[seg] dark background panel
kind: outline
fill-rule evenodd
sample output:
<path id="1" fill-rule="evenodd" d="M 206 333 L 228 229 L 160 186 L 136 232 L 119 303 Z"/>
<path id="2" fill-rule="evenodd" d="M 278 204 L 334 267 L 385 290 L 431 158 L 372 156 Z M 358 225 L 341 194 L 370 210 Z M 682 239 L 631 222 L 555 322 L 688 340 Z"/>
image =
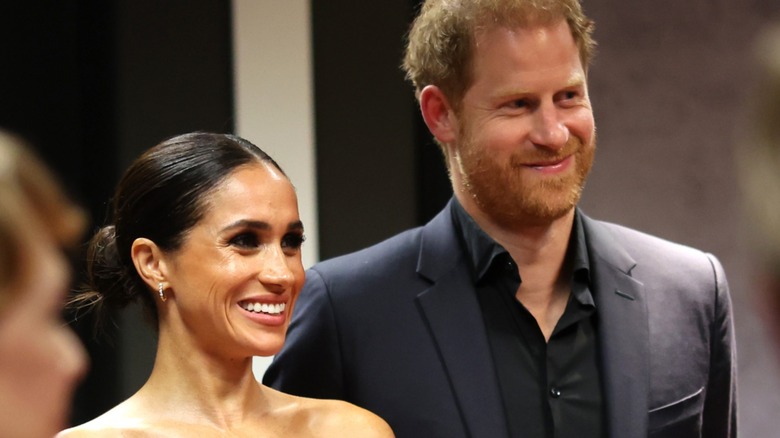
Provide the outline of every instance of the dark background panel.
<path id="1" fill-rule="evenodd" d="M 104 200 L 110 196 L 117 172 L 115 136 L 112 29 L 113 8 L 110 3 L 98 1 L 53 1 L 4 2 L 0 14 L 1 67 L 0 72 L 0 128 L 12 131 L 24 137 L 58 175 L 68 189 L 95 218 L 102 217 Z M 91 370 L 77 392 L 73 415 L 75 419 L 83 421 L 111 407 L 120 397 L 121 364 L 116 350 L 110 346 L 90 341 L 92 318 L 83 318 L 73 325 L 85 342 L 91 361 Z"/>
<path id="2" fill-rule="evenodd" d="M 116 141 L 120 169 L 124 169 L 144 150 L 166 138 L 182 133 L 196 131 L 233 132 L 232 32 L 230 3 L 223 0 L 142 0 L 115 0 L 115 61 L 114 80 L 116 84 Z M 131 395 L 146 381 L 152 368 L 156 345 L 156 337 L 138 306 L 132 306 L 117 316 L 120 359 L 124 367 L 120 381 L 120 391 L 123 398 Z"/>
<path id="3" fill-rule="evenodd" d="M 231 15 L 230 2 L 222 0 L 188 0 L 144 1 L 116 0 L 116 48 L 117 116 L 118 140 L 123 152 L 120 156 L 123 168 L 143 150 L 165 138 L 181 133 L 202 130 L 231 133 L 234 129 L 233 108 Z"/>
<path id="4" fill-rule="evenodd" d="M 123 169 L 143 150 L 168 137 L 193 130 L 233 131 L 230 3 L 220 0 L 177 1 L 129 0 L 36 0 L 27 2 L 3 2 L 0 11 L 0 127 L 25 137 L 90 213 L 95 228 L 105 220 L 107 202 Z M 91 360 L 91 370 L 77 392 L 72 416 L 74 424 L 89 420 L 115 405 L 141 387 L 151 368 L 156 343 L 153 333 L 133 308 L 114 316 L 106 331 L 107 337 L 95 341 L 92 332 L 92 318 L 82 317 L 72 324 L 86 344 Z"/>
<path id="5" fill-rule="evenodd" d="M 399 68 L 402 57 L 402 41 L 412 8 L 404 2 L 370 2 L 334 0 L 311 2 L 316 144 L 320 241 L 320 258 L 327 258 L 348 252 L 378 241 L 415 224 L 417 219 L 414 136 L 415 110 L 414 98 Z"/>

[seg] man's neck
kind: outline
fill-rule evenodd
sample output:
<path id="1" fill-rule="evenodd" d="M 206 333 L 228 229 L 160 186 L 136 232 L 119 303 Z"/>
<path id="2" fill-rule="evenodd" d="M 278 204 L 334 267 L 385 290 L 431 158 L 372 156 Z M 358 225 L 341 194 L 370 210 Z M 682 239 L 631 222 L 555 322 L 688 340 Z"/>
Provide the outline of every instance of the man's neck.
<path id="1" fill-rule="evenodd" d="M 522 224 L 509 228 L 499 225 L 470 203 L 462 203 L 463 207 L 480 227 L 484 231 L 507 251 L 515 262 L 522 282 L 515 296 L 536 319 L 546 339 L 549 339 L 556 324 L 563 312 L 571 290 L 570 279 L 571 275 L 570 268 L 565 263 L 569 242 L 573 226 L 575 212 L 573 208 L 563 216 L 547 223 L 530 225 Z"/>
<path id="2" fill-rule="evenodd" d="M 565 257 L 573 227 L 575 212 L 574 207 L 559 218 L 542 223 L 538 221 L 514 224 L 510 227 L 503 225 L 491 220 L 490 216 L 481 211 L 471 200 L 456 196 L 464 209 L 482 230 L 509 252 L 513 259 L 519 266 L 542 265 L 561 267 Z"/>

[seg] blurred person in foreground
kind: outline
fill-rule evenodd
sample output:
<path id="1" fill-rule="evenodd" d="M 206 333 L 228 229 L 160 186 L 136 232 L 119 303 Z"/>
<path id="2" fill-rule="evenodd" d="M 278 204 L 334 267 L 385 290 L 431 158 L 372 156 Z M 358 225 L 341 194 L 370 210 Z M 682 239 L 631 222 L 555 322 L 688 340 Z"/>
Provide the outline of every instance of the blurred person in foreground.
<path id="1" fill-rule="evenodd" d="M 325 401 L 291 396 L 261 385 L 252 373 L 252 357 L 273 355 L 282 347 L 291 312 L 305 278 L 300 255 L 304 236 L 294 187 L 274 160 L 250 142 L 230 134 L 192 133 L 171 138 L 148 150 L 133 162 L 120 181 L 113 198 L 111 222 L 97 231 L 90 243 L 87 260 L 89 287 L 74 298 L 74 307 L 101 312 L 139 300 L 158 332 L 157 352 L 151 375 L 137 393 L 96 419 L 61 433 L 61 437 L 123 436 L 240 437 L 393 437 L 386 423 L 373 414 L 342 401 Z"/>
<path id="2" fill-rule="evenodd" d="M 32 152 L 14 136 L 0 132 L 0 408 L 0 437 L 50 437 L 67 424 L 73 390 L 86 368 L 86 356 L 83 348 L 62 318 L 62 309 L 70 283 L 70 266 L 64 252 L 75 249 L 85 224 L 83 212 L 66 197 L 52 174 Z"/>
<path id="3" fill-rule="evenodd" d="M 454 193 L 452 201 L 430 223 L 354 254 L 319 263 L 310 270 L 284 347 L 264 376 L 265 383 L 294 394 L 347 400 L 383 416 L 399 437 L 572 438 L 733 437 L 737 435 L 734 331 L 728 285 L 721 264 L 710 254 L 586 216 L 577 205 L 595 154 L 594 118 L 587 86 L 587 71 L 593 48 L 592 25 L 576 0 L 426 0 L 410 31 L 403 68 L 414 85 L 424 121 L 443 151 Z"/>
<path id="4" fill-rule="evenodd" d="M 762 31 L 755 45 L 757 68 L 750 118 L 750 125 L 737 154 L 742 185 L 750 227 L 752 246 L 757 252 L 759 258 L 755 272 L 760 295 L 759 310 L 769 325 L 780 355 L 780 24 Z"/>

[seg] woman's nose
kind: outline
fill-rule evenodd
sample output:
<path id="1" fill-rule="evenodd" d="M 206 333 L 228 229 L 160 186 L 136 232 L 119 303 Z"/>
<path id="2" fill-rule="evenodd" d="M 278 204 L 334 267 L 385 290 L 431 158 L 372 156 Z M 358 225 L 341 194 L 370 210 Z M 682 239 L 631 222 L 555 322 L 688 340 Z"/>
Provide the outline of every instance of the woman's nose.
<path id="1" fill-rule="evenodd" d="M 276 248 L 267 252 L 267 257 L 262 261 L 263 265 L 260 271 L 259 276 L 260 281 L 264 284 L 272 291 L 278 290 L 280 292 L 288 289 L 294 282 L 294 275 L 288 264 L 287 257 L 281 248 Z"/>

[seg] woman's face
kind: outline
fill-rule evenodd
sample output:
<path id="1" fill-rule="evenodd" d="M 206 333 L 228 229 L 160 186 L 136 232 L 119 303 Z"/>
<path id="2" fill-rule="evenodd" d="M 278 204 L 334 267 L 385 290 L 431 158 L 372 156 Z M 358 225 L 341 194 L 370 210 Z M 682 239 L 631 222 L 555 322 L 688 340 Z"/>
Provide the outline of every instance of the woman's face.
<path id="1" fill-rule="evenodd" d="M 82 346 L 61 318 L 61 313 L 70 278 L 68 265 L 61 251 L 41 224 L 31 217 L 24 227 L 19 227 L 18 236 L 23 243 L 21 268 L 16 279 L 8 287 L 17 291 L 14 297 L 0 313 L 0 411 L 0 436 L 50 437 L 67 426 L 72 391 L 86 369 L 86 356 Z"/>
<path id="2" fill-rule="evenodd" d="M 207 197 L 205 215 L 190 231 L 180 249 L 164 256 L 169 298 L 163 305 L 167 314 L 164 329 L 180 330 L 180 336 L 188 337 L 202 351 L 233 359 L 273 355 L 282 347 L 293 306 L 305 279 L 301 258 L 301 245 L 303 241 L 303 226 L 299 217 L 296 194 L 289 180 L 277 170 L 265 164 L 254 163 L 238 168 Z"/>

